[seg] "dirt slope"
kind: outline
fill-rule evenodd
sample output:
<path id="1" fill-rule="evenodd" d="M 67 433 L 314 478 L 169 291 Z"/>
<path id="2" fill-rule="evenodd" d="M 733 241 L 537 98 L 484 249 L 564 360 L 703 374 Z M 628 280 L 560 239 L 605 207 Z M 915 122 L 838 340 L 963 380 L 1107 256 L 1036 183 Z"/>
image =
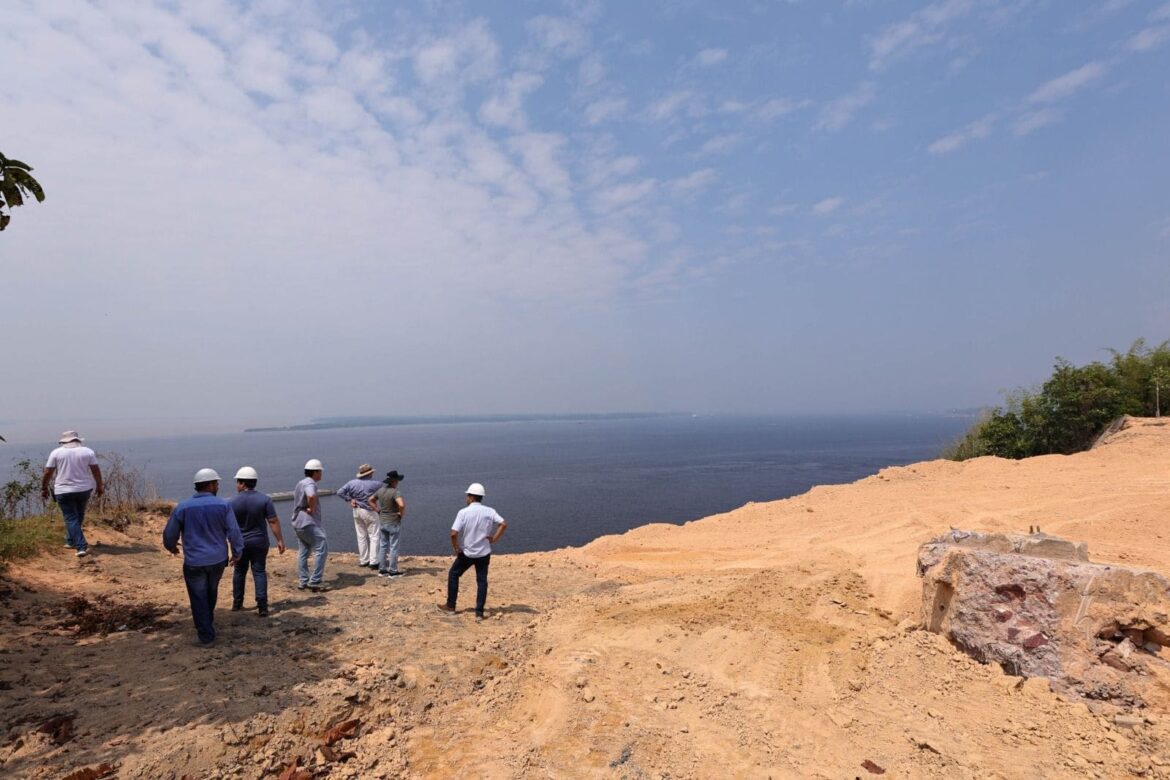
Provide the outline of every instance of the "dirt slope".
<path id="1" fill-rule="evenodd" d="M 228 582 L 221 585 L 221 645 L 212 651 L 194 649 L 178 564 L 157 549 L 158 518 L 124 534 L 106 531 L 91 562 L 49 555 L 11 571 L 0 615 L 7 629 L 0 641 L 1 767 L 7 777 L 54 777 L 107 762 L 123 777 L 260 777 L 302 754 L 318 777 L 547 777 L 868 777 L 865 761 L 897 777 L 1170 776 L 1170 692 L 1151 703 L 1144 726 L 1117 727 L 1112 707 L 1060 700 L 1039 680 L 1026 683 L 969 660 L 934 635 L 910 630 L 920 591 L 913 564 L 919 542 L 950 527 L 1022 532 L 1030 527 L 1088 542 L 1092 558 L 1170 571 L 1170 427 L 1137 420 L 1089 453 L 1016 462 L 987 458 L 960 464 L 938 461 L 891 469 L 849 486 L 821 487 L 789 500 L 753 505 L 680 527 L 651 525 L 577 549 L 493 559 L 490 620 L 476 626 L 469 613 L 445 617 L 436 612 L 448 560 L 407 559 L 411 577 L 379 581 L 353 566 L 353 556 L 333 556 L 336 591 L 316 597 L 293 590 L 293 556 L 272 559 L 274 618 L 226 612 Z M 177 605 L 161 629 L 79 637 L 66 623 L 65 599 L 102 593 L 121 604 L 152 602 Z M 316 750 L 327 727 L 354 717 L 362 722 L 355 736 L 335 741 L 331 750 L 356 754 L 342 762 Z M 72 733 L 62 745 L 36 728 L 54 715 L 74 715 Z"/>

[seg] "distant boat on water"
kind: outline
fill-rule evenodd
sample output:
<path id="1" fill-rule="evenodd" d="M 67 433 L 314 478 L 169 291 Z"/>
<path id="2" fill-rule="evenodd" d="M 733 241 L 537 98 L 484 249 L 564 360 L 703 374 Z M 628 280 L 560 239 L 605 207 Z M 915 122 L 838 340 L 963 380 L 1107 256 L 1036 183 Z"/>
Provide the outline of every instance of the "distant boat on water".
<path id="1" fill-rule="evenodd" d="M 274 501 L 279 501 L 292 500 L 294 493 L 291 491 L 280 491 L 268 494 L 269 498 Z M 316 495 L 323 496 L 327 496 L 335 494 L 337 490 L 331 489 L 319 489 Z"/>

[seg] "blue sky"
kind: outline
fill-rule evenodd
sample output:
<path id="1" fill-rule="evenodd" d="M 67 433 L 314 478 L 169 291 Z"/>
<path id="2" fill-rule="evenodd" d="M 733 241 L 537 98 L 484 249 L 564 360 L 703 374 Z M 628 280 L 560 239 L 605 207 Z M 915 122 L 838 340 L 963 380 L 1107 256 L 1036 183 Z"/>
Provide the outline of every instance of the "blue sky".
<path id="1" fill-rule="evenodd" d="M 1042 380 L 1057 354 L 1082 363 L 1142 336 L 1157 342 L 1170 335 L 1170 3 L 1127 0 L 1073 3 L 1036 0 L 474 3 L 112 2 L 6 2 L 0 45 L 0 151 L 34 165 L 49 200 L 18 210 L 0 242 L 6 301 L 0 319 L 20 381 L 0 389 L 1 418 L 52 423 L 94 418 L 282 422 L 321 414 L 645 410 L 799 412 L 958 408 L 998 402 L 1002 390 Z"/>

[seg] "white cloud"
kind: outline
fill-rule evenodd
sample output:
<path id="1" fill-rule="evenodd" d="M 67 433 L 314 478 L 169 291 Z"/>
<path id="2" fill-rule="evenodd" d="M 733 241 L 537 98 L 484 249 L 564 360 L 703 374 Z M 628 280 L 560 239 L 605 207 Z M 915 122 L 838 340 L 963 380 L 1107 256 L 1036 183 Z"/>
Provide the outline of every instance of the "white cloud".
<path id="1" fill-rule="evenodd" d="M 708 67 L 720 63 L 727 59 L 728 53 L 726 49 L 718 48 L 707 48 L 700 51 L 696 57 L 696 61 L 700 66 Z"/>
<path id="2" fill-rule="evenodd" d="M 521 129 L 526 126 L 527 120 L 523 107 L 525 97 L 542 85 L 544 79 L 535 73 L 520 72 L 513 75 L 497 87 L 497 91 L 482 104 L 479 111 L 479 118 L 488 124 L 509 127 L 513 129 Z"/>
<path id="3" fill-rule="evenodd" d="M 712 168 L 704 168 L 693 172 L 684 177 L 673 180 L 669 184 L 670 190 L 677 196 L 692 196 L 705 190 L 718 179 L 718 173 Z"/>
<path id="4" fill-rule="evenodd" d="M 882 69 L 895 60 L 905 56 L 915 50 L 941 41 L 951 23 L 967 15 L 974 9 L 976 4 L 974 0 L 943 0 L 927 6 L 901 21 L 883 27 L 870 42 L 871 49 L 870 68 L 876 70 Z"/>
<path id="5" fill-rule="evenodd" d="M 529 133 L 512 137 L 508 144 L 521 156 L 524 169 L 538 188 L 555 197 L 564 198 L 570 194 L 571 178 L 558 159 L 560 151 L 565 144 L 565 139 L 558 134 L 546 133 Z"/>
<path id="6" fill-rule="evenodd" d="M 626 114 L 628 103 L 626 99 L 621 97 L 611 96 L 594 101 L 587 105 L 584 112 L 587 123 L 591 126 L 595 126 L 604 122 L 620 118 Z"/>
<path id="7" fill-rule="evenodd" d="M 1106 73 L 1106 66 L 1098 61 L 1093 61 L 1051 80 L 1040 86 L 1029 96 L 1028 101 L 1035 103 L 1053 103 L 1066 99 L 1090 84 L 1100 79 Z"/>
<path id="8" fill-rule="evenodd" d="M 1149 15 L 1148 19 L 1153 22 L 1166 20 L 1170 20 L 1170 3 L 1167 3 L 1156 9 Z"/>
<path id="9" fill-rule="evenodd" d="M 844 198 L 840 196 L 832 196 L 824 199 L 813 205 L 811 209 L 812 213 L 819 216 L 823 216 L 831 214 L 837 210 L 844 202 Z"/>
<path id="10" fill-rule="evenodd" d="M 452 35 L 433 40 L 419 48 L 414 57 L 414 67 L 420 81 L 425 84 L 440 86 L 449 84 L 460 85 L 465 82 L 480 81 L 493 75 L 498 71 L 499 46 L 485 21 L 477 20 L 469 23 Z"/>
<path id="11" fill-rule="evenodd" d="M 731 151 L 743 143 L 745 139 L 744 135 L 740 133 L 730 133 L 712 137 L 702 144 L 699 151 L 703 154 L 724 154 Z"/>
<path id="12" fill-rule="evenodd" d="M 578 20 L 561 17 L 539 16 L 530 20 L 527 24 L 527 28 L 542 49 L 550 53 L 565 57 L 575 57 L 580 55 L 586 50 L 588 43 L 588 34 L 586 29 Z"/>
<path id="13" fill-rule="evenodd" d="M 691 91 L 677 91 L 666 95 L 652 103 L 647 109 L 647 116 L 654 121 L 665 121 L 672 118 L 681 111 L 686 110 L 690 113 L 695 113 L 696 97 Z"/>
<path id="14" fill-rule="evenodd" d="M 1014 134 L 1018 137 L 1024 137 L 1041 128 L 1058 121 L 1062 115 L 1057 109 L 1045 108 L 1034 111 L 1027 112 L 1017 119 L 1013 127 Z"/>
<path id="15" fill-rule="evenodd" d="M 582 59 L 579 66 L 578 71 L 579 78 L 582 86 L 591 87 L 598 84 L 604 79 L 606 70 L 604 63 L 600 55 L 595 54 L 591 54 Z"/>
<path id="16" fill-rule="evenodd" d="M 1133 52 L 1144 52 L 1156 49 L 1170 39 L 1170 25 L 1161 25 L 1143 29 L 1127 41 L 1126 48 Z"/>
<path id="17" fill-rule="evenodd" d="M 765 100 L 755 110 L 755 116 L 764 121 L 772 121 L 799 110 L 810 104 L 808 100 L 793 100 L 781 98 Z"/>
<path id="18" fill-rule="evenodd" d="M 952 153 L 972 142 L 986 138 L 991 132 L 998 118 L 995 114 L 989 114 L 953 133 L 938 139 L 928 147 L 928 153 L 935 155 L 940 155 Z"/>
<path id="19" fill-rule="evenodd" d="M 598 191 L 594 197 L 594 204 L 596 209 L 601 212 L 607 212 L 631 206 L 645 199 L 656 190 L 658 183 L 653 179 L 644 179 L 640 181 L 619 184 Z"/>
<path id="20" fill-rule="evenodd" d="M 863 82 L 854 91 L 832 101 L 824 106 L 813 129 L 834 132 L 841 130 L 850 123 L 861 109 L 873 102 L 876 97 L 876 88 L 872 82 Z"/>

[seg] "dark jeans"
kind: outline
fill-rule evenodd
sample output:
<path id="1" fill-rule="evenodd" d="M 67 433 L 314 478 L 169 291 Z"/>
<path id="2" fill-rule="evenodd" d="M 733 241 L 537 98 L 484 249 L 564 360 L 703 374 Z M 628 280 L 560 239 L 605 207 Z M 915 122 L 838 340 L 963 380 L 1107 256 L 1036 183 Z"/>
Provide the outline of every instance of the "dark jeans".
<path id="1" fill-rule="evenodd" d="M 213 641 L 216 635 L 213 621 L 219 583 L 227 564 L 226 560 L 217 564 L 206 566 L 183 566 L 183 573 L 192 611 L 193 621 L 200 641 L 206 643 Z"/>
<path id="2" fill-rule="evenodd" d="M 247 572 L 250 567 L 253 576 L 256 604 L 266 603 L 268 598 L 267 587 L 268 583 L 266 569 L 266 559 L 270 548 L 266 537 L 262 542 L 245 539 L 245 545 L 238 561 L 234 566 L 233 575 L 233 603 L 243 603 Z"/>
<path id="3" fill-rule="evenodd" d="M 460 577 L 473 565 L 476 571 L 477 594 L 476 599 L 476 615 L 483 617 L 488 587 L 488 571 L 491 554 L 478 558 L 470 558 L 460 552 L 450 568 L 448 578 L 448 585 L 447 606 L 454 610 L 458 594 Z"/>
<path id="4" fill-rule="evenodd" d="M 85 510 L 92 491 L 87 489 L 86 491 L 58 494 L 54 497 L 60 507 L 64 517 L 66 536 L 66 544 L 80 551 L 87 550 L 88 546 L 82 530 L 82 526 Z"/>

